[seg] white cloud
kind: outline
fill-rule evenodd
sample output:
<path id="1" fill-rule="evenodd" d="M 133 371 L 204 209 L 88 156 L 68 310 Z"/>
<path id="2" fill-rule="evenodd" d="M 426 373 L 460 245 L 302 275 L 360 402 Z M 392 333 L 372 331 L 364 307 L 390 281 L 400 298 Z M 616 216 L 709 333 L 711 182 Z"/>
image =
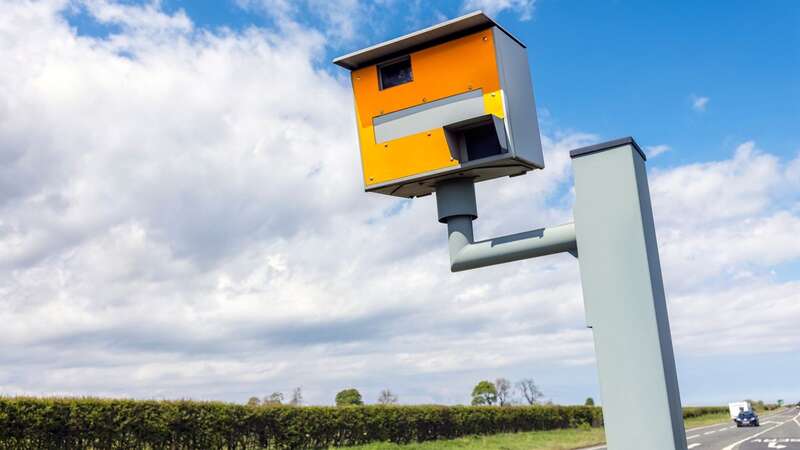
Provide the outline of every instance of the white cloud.
<path id="1" fill-rule="evenodd" d="M 694 110 L 702 112 L 705 111 L 710 100 L 710 98 L 705 96 L 698 96 L 693 93 L 690 97 L 691 103 Z"/>
<path id="2" fill-rule="evenodd" d="M 192 22 L 182 10 L 172 15 L 166 14 L 160 10 L 160 0 L 153 0 L 149 3 L 134 6 L 111 2 L 107 0 L 83 0 L 82 3 L 97 22 L 106 24 L 111 23 L 123 25 L 130 30 L 139 30 L 151 33 L 169 31 L 187 32 L 192 30 Z"/>
<path id="3" fill-rule="evenodd" d="M 645 152 L 648 158 L 653 158 L 670 150 L 671 150 L 671 147 L 667 145 L 661 144 L 662 145 L 651 146 L 645 147 Z"/>
<path id="4" fill-rule="evenodd" d="M 731 286 L 714 289 L 705 289 L 674 296 L 670 310 L 672 331 L 679 348 L 693 347 L 698 355 L 728 353 L 743 342 L 747 342 L 753 353 L 791 353 L 797 351 L 797 344 L 800 334 L 794 325 L 800 315 L 800 282 L 766 283 L 757 279 L 749 279 Z"/>
<path id="5" fill-rule="evenodd" d="M 364 23 L 359 19 L 364 17 L 368 4 L 355 0 L 309 0 L 293 2 L 282 0 L 237 0 L 237 4 L 244 9 L 259 11 L 276 20 L 278 26 L 283 26 L 287 23 L 302 22 L 305 17 L 313 17 L 323 23 L 326 34 L 339 40 L 347 42 L 353 39 L 357 33 L 364 31 L 357 28 Z"/>
<path id="6" fill-rule="evenodd" d="M 481 10 L 492 16 L 499 14 L 505 11 L 510 11 L 517 14 L 520 20 L 525 21 L 532 19 L 535 4 L 535 0 L 464 0 L 461 10 L 468 11 Z"/>
<path id="7" fill-rule="evenodd" d="M 295 26 L 301 23 L 305 29 L 312 28 L 321 30 L 327 39 L 326 44 L 331 48 L 352 51 L 357 37 L 361 46 L 366 42 L 373 44 L 378 40 L 385 39 L 387 32 L 397 34 L 396 26 L 399 24 L 408 31 L 428 26 L 447 19 L 437 9 L 432 13 L 428 10 L 422 11 L 425 4 L 422 0 L 386 0 L 374 1 L 352 0 L 304 0 L 300 1 L 272 0 L 236 0 L 236 4 L 243 9 L 259 13 L 273 20 L 278 27 Z M 296 29 L 295 32 L 304 32 Z"/>
<path id="8" fill-rule="evenodd" d="M 0 361 L 0 390 L 4 393 L 48 393 L 239 399 L 302 385 L 310 402 L 329 403 L 336 389 L 357 384 L 370 399 L 388 385 L 405 401 L 463 402 L 476 378 L 537 376 L 549 392 L 578 397 L 572 376 L 592 370 L 591 332 L 585 329 L 575 259 L 564 255 L 457 274 L 448 273 L 444 226 L 437 224 L 433 197 L 415 200 L 388 214 L 400 200 L 362 193 L 349 86 L 318 67 L 325 39 L 319 32 L 286 33 L 254 28 L 239 32 L 198 30 L 183 13 L 166 14 L 155 3 L 141 7 L 93 1 L 88 11 L 122 27 L 106 39 L 78 36 L 59 12 L 67 3 L 18 2 L 6 7 L 0 22 L 0 38 L 0 265 L 0 339 L 5 345 Z M 747 142 L 730 159 L 653 171 L 651 183 L 678 354 L 729 353 L 740 351 L 724 324 L 747 314 L 747 300 L 759 303 L 758 319 L 783 325 L 795 319 L 796 283 L 777 280 L 770 273 L 776 266 L 800 260 L 797 168 L 800 158 L 787 163 Z M 548 169 L 519 178 L 484 183 L 477 187 L 481 218 L 476 225 L 479 238 L 570 220 L 570 149 L 596 141 L 596 135 L 544 136 Z M 772 347 L 797 352 L 800 336 L 788 326 L 755 330 L 752 338 Z M 693 311 L 704 311 L 702 327 L 693 327 Z"/>
<path id="9" fill-rule="evenodd" d="M 736 148 L 733 158 L 727 160 L 690 164 L 667 170 L 655 170 L 650 189 L 655 198 L 654 202 L 668 222 L 675 225 L 688 222 L 694 226 L 754 218 L 760 213 L 775 211 L 775 207 L 786 206 L 776 202 L 791 193 L 788 170 L 777 157 L 757 149 L 753 141 L 743 143 Z"/>

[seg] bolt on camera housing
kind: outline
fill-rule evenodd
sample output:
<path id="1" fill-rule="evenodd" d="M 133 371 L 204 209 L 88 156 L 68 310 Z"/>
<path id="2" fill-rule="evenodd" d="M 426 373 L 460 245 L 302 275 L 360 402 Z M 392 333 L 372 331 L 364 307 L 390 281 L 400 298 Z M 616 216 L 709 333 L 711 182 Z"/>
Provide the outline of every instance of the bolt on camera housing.
<path id="1" fill-rule="evenodd" d="M 482 12 L 476 12 L 334 59 L 334 63 L 351 71 L 365 190 L 407 198 L 428 195 L 436 190 L 436 185 L 448 179 L 465 177 L 477 182 L 505 176 L 522 175 L 531 170 L 545 168 L 526 50 L 523 44 Z"/>

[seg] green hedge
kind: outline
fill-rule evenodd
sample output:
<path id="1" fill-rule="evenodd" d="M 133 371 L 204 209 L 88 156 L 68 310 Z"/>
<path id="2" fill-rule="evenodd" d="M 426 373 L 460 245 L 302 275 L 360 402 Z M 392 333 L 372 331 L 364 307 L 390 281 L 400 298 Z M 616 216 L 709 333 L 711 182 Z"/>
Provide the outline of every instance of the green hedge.
<path id="1" fill-rule="evenodd" d="M 728 413 L 729 409 L 726 407 L 711 407 L 706 406 L 702 407 L 683 407 L 683 418 L 685 419 L 703 416 L 713 414 Z"/>
<path id="2" fill-rule="evenodd" d="M 378 441 L 389 441 L 399 443 L 453 438 L 462 436 L 578 427 L 584 424 L 602 426 L 602 413 L 599 407 L 575 406 L 518 406 L 514 407 L 418 406 L 299 407 L 279 406 L 252 407 L 217 402 L 116 400 L 85 398 L 50 398 L 0 397 L 0 449 L 26 450 L 75 449 L 167 449 L 172 450 L 195 449 L 211 450 L 290 449 L 308 449 L 355 445 Z M 690 407 L 683 410 L 684 418 L 727 412 L 726 407 Z"/>
<path id="3" fill-rule="evenodd" d="M 469 435 L 540 430 L 575 427 L 584 424 L 599 426 L 602 421 L 600 408 L 580 406 L 489 407 L 445 406 L 401 406 L 307 407 L 272 406 L 253 407 L 215 402 L 110 400 L 87 398 L 41 399 L 40 398 L 0 398 L 0 449 L 173 449 L 306 449 L 354 445 L 377 441 L 405 442 L 452 438 Z"/>

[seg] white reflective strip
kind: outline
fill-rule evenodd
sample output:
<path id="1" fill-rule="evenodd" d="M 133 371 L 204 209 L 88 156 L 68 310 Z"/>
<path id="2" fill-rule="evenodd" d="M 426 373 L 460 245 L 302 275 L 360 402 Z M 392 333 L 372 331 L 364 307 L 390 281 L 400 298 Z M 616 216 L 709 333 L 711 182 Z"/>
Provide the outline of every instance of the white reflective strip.
<path id="1" fill-rule="evenodd" d="M 435 101 L 404 110 L 373 118 L 375 138 L 377 144 L 433 129 L 464 120 L 485 115 L 485 109 L 482 90 L 477 90 Z"/>

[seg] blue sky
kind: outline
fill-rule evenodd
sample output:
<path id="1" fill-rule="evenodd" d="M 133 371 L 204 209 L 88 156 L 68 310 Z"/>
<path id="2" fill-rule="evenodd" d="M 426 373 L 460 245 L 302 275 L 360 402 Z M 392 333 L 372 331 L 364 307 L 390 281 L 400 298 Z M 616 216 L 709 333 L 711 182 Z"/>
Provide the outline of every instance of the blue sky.
<path id="1" fill-rule="evenodd" d="M 532 18 L 521 22 L 515 10 L 504 10 L 495 17 L 528 46 L 538 104 L 549 111 L 553 119 L 552 128 L 589 130 L 606 138 L 633 134 L 644 145 L 669 144 L 673 150 L 654 163 L 664 164 L 706 161 L 729 154 L 739 140 L 753 139 L 768 148 L 781 149 L 782 156 L 792 157 L 798 146 L 798 119 L 800 115 L 800 83 L 796 82 L 800 71 L 800 4 L 793 1 L 752 2 L 743 0 L 726 2 L 646 2 L 613 0 L 592 2 L 558 1 L 536 1 Z M 388 15 L 392 19 L 376 19 L 384 28 L 377 32 L 368 29 L 348 42 L 329 47 L 329 57 L 401 35 L 437 21 L 437 16 L 455 17 L 464 12 L 460 2 L 442 1 L 414 10 L 414 20 L 405 17 L 403 7 L 376 8 L 376 15 Z M 232 2 L 166 0 L 163 4 L 166 10 L 184 9 L 198 25 L 239 27 L 269 25 L 271 21 L 256 13 L 248 13 Z M 693 96 L 711 99 L 703 112 L 691 108 Z M 303 12 L 311 26 L 325 27 L 314 15 Z M 695 152 L 697 147 L 705 149 L 702 155 Z"/>
<path id="2" fill-rule="evenodd" d="M 0 337 L 9 349 L 0 356 L 0 393 L 223 399 L 236 401 L 302 386 L 308 403 L 329 404 L 338 389 L 357 386 L 369 401 L 388 386 L 406 403 L 465 403 L 472 385 L 480 379 L 535 377 L 550 400 L 574 404 L 598 393 L 591 334 L 586 328 L 575 259 L 557 256 L 458 274 L 448 272 L 445 237 L 431 197 L 408 202 L 362 192 L 348 74 L 329 62 L 334 57 L 482 7 L 528 45 L 547 169 L 525 177 L 482 183 L 478 189 L 478 238 L 571 221 L 572 186 L 569 149 L 631 134 L 650 154 L 648 167 L 683 400 L 690 404 L 717 404 L 741 398 L 800 398 L 796 374 L 800 367 L 800 143 L 800 4 L 796 2 L 683 2 L 479 0 L 448 1 L 268 0 L 203 1 L 23 0 L 10 2 L 0 25 L 5 58 L 0 63 L 0 309 Z M 765 382 L 754 384 L 730 375 L 744 369 L 757 371 Z"/>
<path id="3" fill-rule="evenodd" d="M 746 1 L 716 2 L 641 2 L 610 0 L 593 2 L 557 1 L 531 2 L 532 17 L 520 20 L 519 10 L 504 9 L 495 18 L 528 46 L 538 105 L 549 114 L 542 124 L 552 130 L 576 129 L 589 131 L 605 138 L 633 135 L 645 146 L 669 145 L 671 150 L 652 163 L 662 165 L 713 160 L 730 153 L 740 141 L 751 139 L 789 159 L 800 145 L 797 124 L 800 113 L 800 85 L 797 80 L 800 69 L 800 3 L 784 0 L 760 3 Z M 326 48 L 327 59 L 460 15 L 466 11 L 461 1 L 438 1 L 428 5 L 402 6 L 392 3 L 371 5 L 371 17 L 353 17 L 357 33 L 345 41 L 330 39 Z M 249 27 L 275 27 L 283 21 L 252 7 L 242 7 L 242 1 L 205 1 L 165 0 L 160 3 L 165 11 L 184 11 L 198 27 L 242 29 Z M 69 18 L 86 35 L 105 35 L 114 28 L 99 24 L 84 13 Z M 331 27 L 306 4 L 297 3 L 294 19 L 320 30 Z M 708 98 L 702 110 L 691 107 L 698 98 Z M 374 21 L 378 27 L 366 26 L 362 21 Z M 322 63 L 323 67 L 334 72 L 341 70 Z"/>

